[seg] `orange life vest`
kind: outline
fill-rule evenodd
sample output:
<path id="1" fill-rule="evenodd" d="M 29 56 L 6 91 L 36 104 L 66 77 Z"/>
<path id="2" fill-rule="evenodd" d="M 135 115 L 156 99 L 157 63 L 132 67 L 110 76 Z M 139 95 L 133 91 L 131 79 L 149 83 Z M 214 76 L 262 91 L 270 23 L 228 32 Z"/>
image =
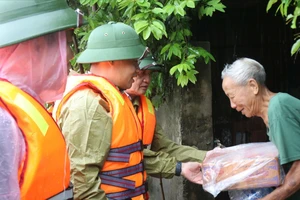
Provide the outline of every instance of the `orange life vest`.
<path id="1" fill-rule="evenodd" d="M 134 109 L 129 99 L 122 96 L 122 95 L 117 88 L 104 78 L 91 75 L 75 75 L 68 78 L 67 89 L 66 93 L 56 109 L 56 120 L 58 119 L 63 105 L 76 91 L 87 88 L 92 90 L 104 97 L 109 105 L 109 109 L 112 116 L 113 124 L 111 145 L 111 149 L 102 169 L 99 173 L 102 182 L 100 186 L 102 190 L 104 190 L 108 198 L 117 199 L 126 197 L 135 200 L 144 200 L 143 194 L 147 193 L 144 183 L 146 179 L 146 174 L 143 165 L 142 140 L 142 133 L 141 126 L 137 117 Z"/>
<path id="2" fill-rule="evenodd" d="M 21 165 L 19 168 L 19 181 L 21 196 L 21 200 L 46 199 L 52 197 L 68 188 L 70 180 L 70 164 L 66 149 L 66 145 L 63 136 L 55 122 L 44 107 L 32 97 L 17 87 L 6 81 L 0 80 L 0 106 L 9 112 L 16 121 L 21 131 L 26 142 L 26 154 Z"/>
<path id="3" fill-rule="evenodd" d="M 138 108 L 137 113 L 139 120 L 141 124 L 142 130 L 143 145 L 145 145 L 146 146 L 151 144 L 153 139 L 156 122 L 155 110 L 151 102 L 146 96 L 142 95 L 139 96 L 140 100 L 140 104 Z M 123 96 L 126 96 L 126 94 L 123 94 Z"/>

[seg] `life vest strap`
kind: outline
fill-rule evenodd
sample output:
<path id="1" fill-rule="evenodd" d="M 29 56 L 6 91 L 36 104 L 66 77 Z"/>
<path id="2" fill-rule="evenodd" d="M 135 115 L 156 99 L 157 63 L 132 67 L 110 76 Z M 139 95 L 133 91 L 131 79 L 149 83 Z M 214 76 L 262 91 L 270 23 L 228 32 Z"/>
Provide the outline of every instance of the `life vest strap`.
<path id="1" fill-rule="evenodd" d="M 132 190 L 128 190 L 120 192 L 113 193 L 107 194 L 106 195 L 107 198 L 111 200 L 120 200 L 131 199 L 133 197 L 138 196 L 142 194 L 145 194 L 147 191 L 146 186 L 144 185 L 141 186 L 136 188 Z"/>
<path id="2" fill-rule="evenodd" d="M 105 175 L 101 174 L 102 175 L 99 175 L 101 179 L 101 184 L 104 184 L 113 186 L 120 187 L 128 189 L 135 189 L 135 181 L 128 180 L 117 177 Z"/>
<path id="3" fill-rule="evenodd" d="M 108 155 L 107 159 L 106 159 L 107 161 L 120 162 L 124 162 L 128 163 L 130 158 L 130 154 L 124 153 L 118 153 L 110 152 Z"/>
<path id="4" fill-rule="evenodd" d="M 145 171 L 144 170 L 144 168 L 143 163 L 139 163 L 139 164 L 129 167 L 121 169 L 108 171 L 102 172 L 101 171 L 101 176 L 102 174 L 104 175 L 118 177 L 122 177 L 120 178 L 132 175 L 137 173 Z"/>
<path id="5" fill-rule="evenodd" d="M 137 142 L 129 145 L 118 148 L 116 148 L 110 149 L 110 151 L 107 158 L 108 161 L 119 162 L 126 162 L 128 163 L 130 158 L 130 154 L 134 152 L 141 151 L 143 148 L 142 142 L 141 140 Z"/>
<path id="6" fill-rule="evenodd" d="M 48 199 L 49 200 L 66 200 L 73 199 L 73 187 L 71 186 L 69 187 L 65 190 Z"/>
<path id="7" fill-rule="evenodd" d="M 144 171 L 144 168 L 143 163 L 141 163 L 134 166 L 117 170 L 106 171 L 104 172 L 99 173 L 99 177 L 101 178 L 101 182 L 104 184 L 120 187 L 128 189 L 135 189 L 135 181 L 134 181 L 123 179 L 123 177 L 129 176 Z"/>
<path id="8" fill-rule="evenodd" d="M 125 146 L 118 148 L 116 148 L 110 149 L 110 152 L 117 153 L 125 153 L 129 154 L 134 152 L 141 151 L 143 149 L 143 145 L 141 140 L 138 141 L 138 142 Z"/>

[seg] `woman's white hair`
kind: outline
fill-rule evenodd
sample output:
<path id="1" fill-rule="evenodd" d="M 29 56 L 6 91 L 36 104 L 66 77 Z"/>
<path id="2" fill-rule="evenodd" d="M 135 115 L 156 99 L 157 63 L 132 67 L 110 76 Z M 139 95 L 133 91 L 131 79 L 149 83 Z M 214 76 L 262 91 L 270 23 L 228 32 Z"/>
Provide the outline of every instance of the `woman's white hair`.
<path id="1" fill-rule="evenodd" d="M 248 80 L 252 78 L 252 79 L 256 80 L 258 84 L 263 85 L 265 85 L 266 74 L 264 68 L 261 64 L 254 60 L 249 58 L 241 58 L 230 64 L 226 64 L 222 72 L 221 77 L 223 80 L 225 77 L 229 77 L 234 80 L 237 84 L 242 85 L 246 85 Z"/>

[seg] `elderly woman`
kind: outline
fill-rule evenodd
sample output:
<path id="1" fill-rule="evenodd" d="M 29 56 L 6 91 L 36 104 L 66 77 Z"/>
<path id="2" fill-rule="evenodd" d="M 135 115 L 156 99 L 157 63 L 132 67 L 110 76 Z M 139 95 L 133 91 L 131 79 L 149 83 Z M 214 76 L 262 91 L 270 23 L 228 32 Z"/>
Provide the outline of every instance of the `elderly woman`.
<path id="1" fill-rule="evenodd" d="M 282 185 L 274 190 L 272 193 L 263 198 L 263 200 L 269 200 L 273 199 L 280 200 L 287 199 L 300 200 L 300 116 L 300 100 L 295 98 L 288 94 L 284 93 L 273 93 L 266 87 L 265 82 L 266 74 L 262 65 L 253 59 L 246 58 L 242 58 L 235 61 L 234 63 L 226 65 L 222 73 L 222 78 L 223 80 L 222 87 L 225 93 L 228 97 L 232 108 L 240 112 L 247 117 L 258 116 L 262 118 L 267 128 L 267 134 L 269 138 L 276 146 L 279 152 L 280 163 L 285 170 L 286 176 Z"/>

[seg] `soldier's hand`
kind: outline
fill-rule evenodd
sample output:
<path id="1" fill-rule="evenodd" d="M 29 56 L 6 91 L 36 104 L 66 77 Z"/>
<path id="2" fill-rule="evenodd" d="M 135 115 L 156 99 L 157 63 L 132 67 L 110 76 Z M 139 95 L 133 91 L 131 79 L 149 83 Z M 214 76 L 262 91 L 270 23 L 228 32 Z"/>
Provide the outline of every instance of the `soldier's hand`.
<path id="1" fill-rule="evenodd" d="M 197 184 L 203 184 L 203 180 L 201 168 L 202 166 L 202 164 L 197 162 L 185 162 L 187 163 L 182 163 L 182 168 L 181 175 L 183 176 L 190 181 Z"/>

